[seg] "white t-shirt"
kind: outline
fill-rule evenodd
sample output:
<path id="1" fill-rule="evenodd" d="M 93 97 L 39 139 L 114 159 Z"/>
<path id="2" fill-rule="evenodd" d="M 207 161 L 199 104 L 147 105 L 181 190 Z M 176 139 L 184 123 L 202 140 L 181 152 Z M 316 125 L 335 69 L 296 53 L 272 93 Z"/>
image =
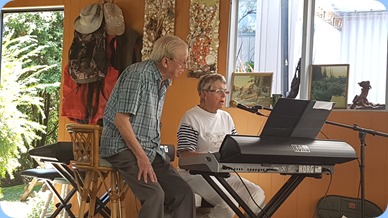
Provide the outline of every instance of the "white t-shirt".
<path id="1" fill-rule="evenodd" d="M 178 152 L 184 150 L 200 152 L 218 152 L 224 138 L 226 134 L 236 134 L 236 131 L 233 120 L 228 112 L 218 109 L 216 113 L 211 113 L 204 110 L 198 106 L 196 106 L 186 112 L 180 123 L 177 135 L 178 135 Z"/>

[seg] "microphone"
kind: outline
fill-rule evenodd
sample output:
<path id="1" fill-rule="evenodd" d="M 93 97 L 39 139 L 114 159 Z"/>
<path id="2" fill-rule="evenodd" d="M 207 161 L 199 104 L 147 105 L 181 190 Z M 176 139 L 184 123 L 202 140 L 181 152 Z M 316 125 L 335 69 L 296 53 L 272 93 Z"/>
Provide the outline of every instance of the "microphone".
<path id="1" fill-rule="evenodd" d="M 267 116 L 263 114 L 258 111 L 258 109 L 254 109 L 256 108 L 246 106 L 239 103 L 235 100 L 231 100 L 230 102 L 230 106 L 232 107 L 236 107 L 243 110 L 253 113 L 254 113 L 261 116 Z"/>
<path id="2" fill-rule="evenodd" d="M 256 105 L 252 107 L 253 109 L 258 110 L 263 110 L 272 111 L 273 109 L 272 108 L 260 105 Z"/>

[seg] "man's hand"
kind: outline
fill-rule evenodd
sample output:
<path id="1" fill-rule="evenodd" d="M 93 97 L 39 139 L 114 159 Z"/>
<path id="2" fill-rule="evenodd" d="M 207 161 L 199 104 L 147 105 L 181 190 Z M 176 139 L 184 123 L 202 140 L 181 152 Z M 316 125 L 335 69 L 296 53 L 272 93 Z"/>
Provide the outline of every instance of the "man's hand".
<path id="1" fill-rule="evenodd" d="M 151 182 L 157 182 L 157 178 L 152 166 L 145 152 L 140 144 L 136 138 L 134 131 L 130 122 L 130 115 L 122 113 L 116 113 L 114 120 L 114 123 L 128 146 L 128 148 L 132 151 L 136 158 L 139 171 L 138 172 L 138 180 L 144 179 L 144 182 L 147 183 L 149 178 Z"/>
<path id="2" fill-rule="evenodd" d="M 147 156 L 145 154 L 144 156 L 138 157 L 137 158 L 138 170 L 139 168 L 138 175 L 138 180 L 139 180 L 143 179 L 145 183 L 148 183 L 148 178 L 149 178 L 151 182 L 157 182 L 157 178 L 152 166 Z"/>

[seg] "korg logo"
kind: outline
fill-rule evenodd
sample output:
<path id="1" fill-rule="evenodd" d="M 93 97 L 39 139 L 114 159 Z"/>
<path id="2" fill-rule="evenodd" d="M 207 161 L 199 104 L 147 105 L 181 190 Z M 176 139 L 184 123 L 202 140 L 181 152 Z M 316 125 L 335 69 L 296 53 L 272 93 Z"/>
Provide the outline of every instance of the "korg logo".
<path id="1" fill-rule="evenodd" d="M 303 153 L 310 153 L 310 150 L 308 146 L 307 145 L 303 145 L 291 144 L 292 148 L 294 152 Z"/>

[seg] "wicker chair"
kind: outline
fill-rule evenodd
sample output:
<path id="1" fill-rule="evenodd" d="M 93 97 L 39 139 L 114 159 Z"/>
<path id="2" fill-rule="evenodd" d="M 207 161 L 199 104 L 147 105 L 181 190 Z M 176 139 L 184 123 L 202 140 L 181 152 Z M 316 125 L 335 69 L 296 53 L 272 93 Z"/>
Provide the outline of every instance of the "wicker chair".
<path id="1" fill-rule="evenodd" d="M 93 217 L 95 213 L 97 195 L 102 185 L 109 195 L 110 201 L 110 208 L 111 212 L 110 217 L 114 218 L 119 217 L 125 217 L 124 200 L 125 195 L 128 188 L 123 181 L 122 177 L 114 167 L 107 161 L 99 157 L 99 149 L 102 127 L 98 125 L 82 124 L 72 124 L 74 123 L 66 125 L 67 132 L 70 134 L 73 145 L 73 149 L 74 159 L 71 163 L 75 173 L 75 178 L 81 198 L 81 201 L 79 211 L 79 216 L 85 213 L 87 203 L 89 202 L 89 217 Z M 111 180 L 109 184 L 106 178 L 110 175 Z"/>

